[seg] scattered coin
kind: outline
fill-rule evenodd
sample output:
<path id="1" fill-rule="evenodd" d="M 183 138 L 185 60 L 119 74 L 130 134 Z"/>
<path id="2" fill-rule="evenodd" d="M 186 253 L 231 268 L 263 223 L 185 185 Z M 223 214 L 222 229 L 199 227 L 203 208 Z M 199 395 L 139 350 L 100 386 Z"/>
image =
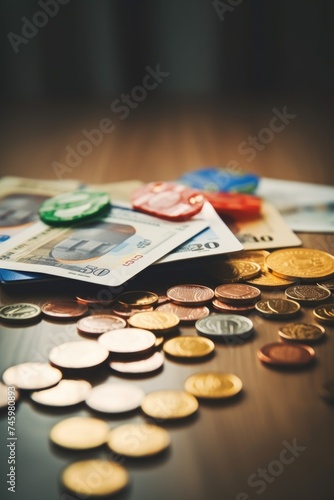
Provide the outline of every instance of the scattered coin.
<path id="1" fill-rule="evenodd" d="M 159 299 L 158 295 L 152 292 L 146 291 L 129 291 L 125 292 L 118 296 L 117 300 L 119 304 L 126 307 L 133 308 L 138 308 L 140 309 L 150 307 L 158 303 L 158 299 Z"/>
<path id="2" fill-rule="evenodd" d="M 297 285 L 288 288 L 285 290 L 285 294 L 288 299 L 294 300 L 298 302 L 303 305 L 311 305 L 327 300 L 331 295 L 331 291 L 323 287 L 315 285 Z"/>
<path id="3" fill-rule="evenodd" d="M 238 260 L 255 262 L 261 266 L 261 268 L 263 267 L 265 262 L 265 258 L 269 255 L 269 252 L 265 250 L 240 250 L 242 251 L 234 252 L 230 257 L 229 255 L 229 260 L 234 260 L 232 261 Z"/>
<path id="4" fill-rule="evenodd" d="M 317 306 L 313 311 L 313 314 L 317 319 L 326 323 L 334 324 L 334 303 L 329 304 Z"/>
<path id="5" fill-rule="evenodd" d="M 125 488 L 129 481 L 128 471 L 123 466 L 116 462 L 104 459 L 89 459 L 72 463 L 65 468 L 62 473 L 61 478 L 62 483 L 65 488 L 82 498 L 86 498 L 90 496 L 95 497 L 99 497 L 108 496 L 117 493 Z"/>
<path id="6" fill-rule="evenodd" d="M 313 361 L 316 352 L 309 346 L 301 344 L 296 344 L 275 342 L 273 343 L 267 344 L 260 348 L 257 354 L 259 359 L 265 363 L 277 366 L 287 366 L 294 367 L 306 365 Z"/>
<path id="7" fill-rule="evenodd" d="M 196 412 L 199 406 L 196 398 L 192 395 L 184 391 L 176 390 L 161 390 L 147 394 L 143 400 L 141 406 L 142 409 L 145 414 L 150 417 L 162 420 L 176 419 L 188 417 Z"/>
<path id="8" fill-rule="evenodd" d="M 159 369 L 163 366 L 164 362 L 164 355 L 160 352 L 156 352 L 151 356 L 144 359 L 133 361 L 127 361 L 123 362 L 115 361 L 110 362 L 110 366 L 114 371 L 125 374 L 144 374 L 153 372 Z"/>
<path id="9" fill-rule="evenodd" d="M 196 329 L 199 333 L 201 335 L 212 337 L 216 339 L 227 337 L 249 337 L 253 331 L 253 323 L 250 319 L 240 315 L 230 314 L 213 314 L 205 318 L 198 320 L 195 325 Z"/>
<path id="10" fill-rule="evenodd" d="M 214 297 L 214 293 L 212 289 L 208 287 L 201 285 L 191 284 L 182 285 L 174 286 L 168 289 L 166 293 L 168 298 L 173 302 L 180 305 L 189 306 L 194 306 L 203 305 L 210 301 Z"/>
<path id="11" fill-rule="evenodd" d="M 31 320 L 37 318 L 41 313 L 41 308 L 35 304 L 25 303 L 14 303 L 16 304 L 5 305 L 0 307 L 0 318 L 4 320 L 16 322 L 22 322 Z"/>
<path id="12" fill-rule="evenodd" d="M 61 371 L 51 366 L 47 363 L 35 362 L 28 362 L 9 367 L 4 372 L 2 376 L 4 383 L 8 386 L 14 386 L 20 389 L 27 390 L 35 390 L 47 388 L 57 384 L 61 380 L 62 376 Z"/>
<path id="13" fill-rule="evenodd" d="M 163 348 L 164 351 L 171 356 L 179 358 L 199 358 L 207 356 L 213 352 L 215 348 L 215 344 L 209 339 L 203 337 L 193 336 L 178 336 L 180 337 L 175 337 L 165 342 Z"/>
<path id="14" fill-rule="evenodd" d="M 89 394 L 86 400 L 86 404 L 92 409 L 100 412 L 109 413 L 121 413 L 131 411 L 136 409 L 140 406 L 145 394 L 143 389 L 132 384 L 120 383 L 122 384 L 114 383 L 106 383 L 94 387 Z"/>
<path id="15" fill-rule="evenodd" d="M 325 334 L 325 330 L 323 327 L 312 324 L 302 323 L 289 323 L 281 326 L 278 332 L 281 337 L 285 339 L 290 340 L 302 341 L 306 342 L 319 340 Z"/>
<path id="16" fill-rule="evenodd" d="M 137 328 L 123 328 L 109 331 L 101 335 L 98 339 L 99 344 L 112 353 L 119 354 L 142 354 L 148 352 L 155 346 L 156 338 L 154 334 L 148 330 Z"/>
<path id="17" fill-rule="evenodd" d="M 334 291 L 334 279 L 329 279 L 331 280 L 322 281 L 316 284 L 319 286 L 324 287 L 329 290 L 332 291 Z"/>
<path id="18" fill-rule="evenodd" d="M 260 275 L 261 271 L 261 266 L 255 262 L 247 261 L 237 260 L 231 260 L 219 262 L 216 267 L 215 274 L 216 279 L 219 279 L 220 283 L 225 284 L 232 283 L 249 280 L 256 277 Z"/>
<path id="19" fill-rule="evenodd" d="M 150 312 L 146 311 L 144 312 L 140 312 L 130 317 L 128 320 L 129 325 L 136 328 L 143 328 L 148 330 L 152 330 L 153 332 L 163 334 L 175 329 L 179 325 L 180 321 L 179 317 L 175 314 L 169 312 L 155 311 Z"/>
<path id="20" fill-rule="evenodd" d="M 8 406 L 12 404 L 16 404 L 19 399 L 20 395 L 19 391 L 15 388 L 16 387 L 10 386 L 10 387 L 5 384 L 1 382 L 0 383 L 0 408 L 5 408 Z"/>
<path id="21" fill-rule="evenodd" d="M 268 271 L 261 271 L 261 273 L 258 277 L 248 280 L 244 280 L 249 284 L 253 285 L 261 289 L 283 289 L 292 285 L 295 283 L 295 280 L 281 278 L 275 275 Z"/>
<path id="22" fill-rule="evenodd" d="M 247 314 L 254 310 L 255 306 L 254 304 L 238 305 L 239 306 L 228 304 L 218 299 L 216 299 L 212 301 L 212 306 L 218 311 L 224 314 Z"/>
<path id="23" fill-rule="evenodd" d="M 152 456 L 165 450 L 170 444 L 170 437 L 168 432 L 161 427 L 156 425 L 143 423 L 133 423 L 119 426 L 110 431 L 108 443 L 109 448 L 116 453 L 130 457 L 143 457 Z"/>
<path id="24" fill-rule="evenodd" d="M 33 392 L 30 396 L 33 401 L 40 404 L 48 406 L 61 407 L 69 406 L 78 404 L 84 401 L 92 388 L 91 384 L 85 380 L 70 380 L 66 379 L 59 382 L 58 385 L 48 389 Z"/>
<path id="25" fill-rule="evenodd" d="M 110 315 L 92 315 L 80 319 L 77 323 L 77 328 L 79 332 L 84 334 L 89 335 L 97 336 L 101 334 L 114 329 L 125 328 L 127 324 L 125 320 L 116 316 Z"/>
<path id="26" fill-rule="evenodd" d="M 115 314 L 125 318 L 129 318 L 133 315 L 137 313 L 142 312 L 142 308 L 136 308 L 130 307 L 120 304 L 116 302 L 113 306 L 112 311 Z M 154 310 L 154 308 L 152 307 L 147 307 L 149 308 L 145 308 L 145 312 L 150 312 Z"/>
<path id="27" fill-rule="evenodd" d="M 52 442 L 64 448 L 79 450 L 84 450 L 98 447 L 106 443 L 108 439 L 109 429 L 108 423 L 100 419 L 91 417 L 71 417 L 63 420 L 53 426 L 50 432 L 50 438 Z"/>
<path id="28" fill-rule="evenodd" d="M 183 306 L 169 302 L 156 307 L 156 311 L 163 312 L 173 313 L 178 317 L 180 321 L 190 323 L 195 321 L 200 318 L 208 316 L 210 314 L 210 310 L 205 306 L 191 307 L 187 306 Z"/>
<path id="29" fill-rule="evenodd" d="M 286 249 L 276 250 L 266 257 L 266 265 L 268 270 L 279 277 L 290 279 L 298 279 L 313 280 L 324 279 L 331 276 L 334 272 L 334 257 L 328 253 L 320 250 L 305 248 L 284 248 Z"/>
<path id="30" fill-rule="evenodd" d="M 285 319 L 294 316 L 298 314 L 300 310 L 300 304 L 294 301 L 286 299 L 271 299 L 267 300 L 262 300 L 258 301 L 255 305 L 255 309 L 263 316 L 270 319 Z"/>
<path id="31" fill-rule="evenodd" d="M 185 389 L 196 397 L 214 399 L 223 399 L 235 396 L 237 394 L 242 390 L 242 383 L 239 377 L 231 373 L 209 372 L 197 373 L 187 378 L 185 385 Z"/>
<path id="32" fill-rule="evenodd" d="M 234 305 L 238 305 L 256 302 L 260 298 L 261 294 L 260 290 L 253 286 L 245 284 L 226 284 L 216 287 L 214 292 L 216 297 L 217 298 L 222 301 Z"/>
<path id="33" fill-rule="evenodd" d="M 322 385 L 320 389 L 320 395 L 325 399 L 331 402 L 333 402 L 334 400 L 334 379 L 330 379 L 330 380 L 325 381 Z"/>
<path id="34" fill-rule="evenodd" d="M 87 305 L 78 303 L 74 300 L 53 300 L 55 301 L 43 303 L 42 309 L 43 313 L 47 316 L 51 316 L 53 318 L 65 318 L 63 319 L 72 318 L 76 318 L 85 314 L 88 310 Z"/>
<path id="35" fill-rule="evenodd" d="M 86 305 L 89 307 L 92 306 L 104 308 L 104 307 L 108 307 L 114 303 L 115 302 L 115 298 L 105 299 L 100 299 L 91 295 L 81 293 L 81 294 L 76 296 L 77 301 Z"/>
<path id="36" fill-rule="evenodd" d="M 49 354 L 49 359 L 51 363 L 61 368 L 74 369 L 81 369 L 93 367 L 101 364 L 109 357 L 109 351 L 95 341 L 91 340 L 83 340 L 81 341 L 73 341 L 61 344 L 53 348 Z"/>

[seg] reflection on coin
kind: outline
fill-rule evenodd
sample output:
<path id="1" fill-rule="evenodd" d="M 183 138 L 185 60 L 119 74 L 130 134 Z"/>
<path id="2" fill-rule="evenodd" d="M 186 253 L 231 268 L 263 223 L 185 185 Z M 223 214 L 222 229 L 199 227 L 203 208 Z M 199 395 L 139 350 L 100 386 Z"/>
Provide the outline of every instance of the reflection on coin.
<path id="1" fill-rule="evenodd" d="M 331 280 L 322 281 L 316 284 L 319 286 L 324 287 L 329 290 L 333 291 L 334 289 L 334 279 L 329 279 Z"/>
<path id="2" fill-rule="evenodd" d="M 48 389 L 34 392 L 30 396 L 33 401 L 43 405 L 59 407 L 71 406 L 83 402 L 88 395 L 92 387 L 88 381 L 82 380 L 61 380 L 58 385 Z"/>
<path id="3" fill-rule="evenodd" d="M 171 330 L 177 327 L 180 321 L 180 319 L 174 314 L 169 312 L 155 311 L 150 312 L 141 312 L 134 315 L 129 318 L 128 323 L 133 327 L 138 328 L 142 328 L 156 332 L 162 334 Z"/>
<path id="4" fill-rule="evenodd" d="M 101 419 L 89 417 L 72 417 L 63 420 L 53 426 L 50 432 L 50 437 L 51 441 L 59 446 L 70 449 L 79 450 L 89 449 L 98 447 L 107 442 L 109 431 L 109 425 Z"/>
<path id="5" fill-rule="evenodd" d="M 28 362 L 20 364 L 7 368 L 2 376 L 4 383 L 9 386 L 14 386 L 20 389 L 27 390 L 36 390 L 50 387 L 58 383 L 62 377 L 61 371 L 51 366 L 47 363 L 33 362 Z"/>
<path id="6" fill-rule="evenodd" d="M 261 289 L 283 289 L 292 285 L 295 283 L 295 280 L 281 278 L 275 275 L 268 271 L 262 270 L 260 275 L 258 277 L 248 280 L 244 280 L 249 284 L 253 285 Z"/>
<path id="7" fill-rule="evenodd" d="M 322 305 L 317 307 L 313 310 L 313 314 L 317 319 L 326 323 L 334 324 L 334 303 L 329 303 L 331 304 Z"/>
<path id="8" fill-rule="evenodd" d="M 237 305 L 228 304 L 220 300 L 216 299 L 212 301 L 212 306 L 218 311 L 224 314 L 247 314 L 254 310 L 255 306 L 254 304 Z"/>
<path id="9" fill-rule="evenodd" d="M 267 344 L 259 349 L 257 355 L 260 360 L 268 364 L 279 366 L 303 366 L 313 361 L 316 352 L 309 346 L 301 344 L 291 344 L 276 342 L 273 343 Z"/>
<path id="10" fill-rule="evenodd" d="M 256 302 L 260 298 L 261 294 L 260 290 L 253 286 L 245 284 L 240 284 L 237 283 L 233 284 L 227 284 L 221 285 L 216 287 L 214 292 L 216 297 L 220 300 L 226 303 L 229 303 L 233 305 L 237 305 Z"/>
<path id="11" fill-rule="evenodd" d="M 157 337 L 155 343 L 155 348 L 159 349 L 160 348 L 161 348 L 165 340 L 165 338 L 163 337 Z"/>
<path id="12" fill-rule="evenodd" d="M 290 287 L 285 290 L 285 294 L 288 299 L 295 300 L 304 305 L 311 305 L 320 302 L 324 301 L 331 296 L 331 291 L 325 288 L 315 285 L 299 285 Z"/>
<path id="13" fill-rule="evenodd" d="M 288 323 L 281 327 L 278 332 L 281 337 L 285 339 L 291 340 L 304 341 L 306 342 L 319 340 L 325 334 L 325 330 L 323 327 L 312 324 L 302 323 Z"/>
<path id="14" fill-rule="evenodd" d="M 42 313 L 40 307 L 34 304 L 26 303 L 17 303 L 15 304 L 5 305 L 0 307 L 0 318 L 4 320 L 16 322 L 22 322 L 26 321 L 31 320 L 37 317 Z"/>
<path id="15" fill-rule="evenodd" d="M 258 301 L 255 305 L 255 309 L 265 317 L 272 319 L 283 319 L 294 316 L 298 314 L 300 310 L 300 304 L 294 301 L 286 299 L 271 299 L 267 300 L 262 300 Z"/>
<path id="16" fill-rule="evenodd" d="M 134 424 L 125 424 L 117 427 L 110 431 L 108 443 L 109 448 L 116 453 L 130 457 L 143 457 L 152 456 L 165 450 L 170 444 L 170 437 L 168 432 L 164 429 L 156 425 L 143 423 L 143 424 L 132 423 Z"/>
<path id="17" fill-rule="evenodd" d="M 216 267 L 216 278 L 219 279 L 220 283 L 233 283 L 241 281 L 245 281 L 256 277 L 260 275 L 261 271 L 261 266 L 255 262 L 238 260 L 230 260 L 224 261 L 218 263 Z"/>
<path id="18" fill-rule="evenodd" d="M 121 413 L 131 411 L 139 407 L 145 395 L 143 390 L 135 385 L 122 383 L 120 384 L 112 383 L 106 383 L 97 386 L 92 389 L 86 400 L 87 405 L 94 410 L 106 413 Z"/>
<path id="19" fill-rule="evenodd" d="M 83 498 L 87 498 L 88 496 L 99 497 L 108 496 L 116 493 L 123 489 L 127 486 L 129 480 L 128 473 L 124 467 L 116 462 L 103 459 L 90 459 L 72 463 L 65 468 L 62 473 L 61 480 L 64 487 Z"/>
<path id="20" fill-rule="evenodd" d="M 150 417 L 164 420 L 173 419 L 184 418 L 189 416 L 196 412 L 198 408 L 198 401 L 194 396 L 184 391 L 176 390 L 161 390 L 159 391 L 152 392 L 145 396 L 142 402 L 141 407 L 144 413 Z"/>
<path id="21" fill-rule="evenodd" d="M 200 318 L 208 316 L 210 314 L 210 310 L 205 306 L 192 307 L 188 306 L 183 306 L 169 302 L 161 305 L 156 308 L 156 311 L 162 312 L 166 312 L 175 314 L 182 322 L 193 322 Z"/>
<path id="22" fill-rule="evenodd" d="M 108 358 L 109 354 L 108 350 L 103 347 L 93 340 L 84 340 L 80 341 L 75 341 L 64 343 L 53 348 L 49 354 L 49 361 L 58 367 L 72 369 L 78 369 L 89 368 L 101 364 Z"/>
<path id="23" fill-rule="evenodd" d="M 328 253 L 320 250 L 305 248 L 285 248 L 287 249 L 276 250 L 266 257 L 266 265 L 269 271 L 278 276 L 284 278 L 315 280 L 330 277 L 334 272 L 334 257 Z"/>
<path id="24" fill-rule="evenodd" d="M 210 372 L 203 373 L 198 373 L 191 376 L 185 381 L 185 389 L 195 396 L 200 398 L 221 399 L 228 398 L 234 396 L 240 392 L 242 388 L 242 381 L 235 375 L 230 373 Z"/>
<path id="25" fill-rule="evenodd" d="M 77 328 L 79 332 L 88 335 L 92 335 L 97 336 L 110 330 L 122 328 L 126 328 L 126 321 L 123 319 L 116 316 L 108 315 L 91 315 L 93 316 L 88 316 L 81 319 L 77 322 Z"/>
<path id="26" fill-rule="evenodd" d="M 331 402 L 334 402 L 334 379 L 330 379 L 330 380 L 325 381 L 322 385 L 319 392 L 320 392 L 320 395 L 325 399 Z"/>
<path id="27" fill-rule="evenodd" d="M 8 387 L 7 385 L 1 382 L 0 383 L 0 408 L 5 408 L 8 406 L 15 405 L 17 402 L 19 398 L 19 391 L 13 386 Z"/>
<path id="28" fill-rule="evenodd" d="M 142 308 L 150 307 L 154 305 L 158 302 L 158 295 L 152 292 L 146 291 L 128 291 L 130 292 L 125 292 L 118 296 L 117 300 L 119 304 L 127 307 Z"/>
<path id="29" fill-rule="evenodd" d="M 233 261 L 237 260 L 250 261 L 254 262 L 258 264 L 262 267 L 264 265 L 265 259 L 269 253 L 268 251 L 264 250 L 240 250 L 242 251 L 235 252 L 228 258 Z"/>
<path id="30" fill-rule="evenodd" d="M 164 355 L 160 352 L 155 352 L 153 355 L 147 358 L 136 361 L 128 361 L 124 362 L 114 361 L 110 362 L 110 366 L 114 371 L 126 374 L 141 374 L 150 373 L 155 371 L 161 368 L 164 362 Z"/>
<path id="31" fill-rule="evenodd" d="M 88 310 L 87 305 L 70 300 L 60 300 L 58 301 L 53 301 L 43 304 L 42 308 L 42 312 L 46 315 L 55 318 L 66 318 L 79 317 L 84 315 Z"/>
<path id="32" fill-rule="evenodd" d="M 250 319 L 240 315 L 230 314 L 213 314 L 205 318 L 198 320 L 195 325 L 196 329 L 200 335 L 208 336 L 217 339 L 225 337 L 249 337 L 253 331 L 253 323 Z"/>
<path id="33" fill-rule="evenodd" d="M 168 289 L 166 293 L 168 298 L 173 302 L 180 305 L 193 306 L 203 305 L 208 302 L 214 297 L 214 293 L 212 289 L 203 285 L 191 284 L 182 285 L 174 286 Z"/>
<path id="34" fill-rule="evenodd" d="M 150 350 L 155 344 L 156 338 L 154 334 L 148 330 L 137 328 L 122 328 L 103 333 L 98 339 L 98 343 L 112 353 L 121 354 L 136 354 L 143 353 Z"/>
<path id="35" fill-rule="evenodd" d="M 129 318 L 133 315 L 137 313 L 142 311 L 142 309 L 137 307 L 136 308 L 123 305 L 116 302 L 113 307 L 112 310 L 113 313 L 124 318 Z M 146 309 L 145 307 L 145 312 L 149 311 L 153 311 L 155 309 L 152 307 L 147 307 Z"/>
<path id="36" fill-rule="evenodd" d="M 212 353 L 215 348 L 215 344 L 209 339 L 203 337 L 193 336 L 178 336 L 180 337 L 175 337 L 165 342 L 163 349 L 166 353 L 172 356 L 180 358 L 197 358 L 204 357 Z"/>

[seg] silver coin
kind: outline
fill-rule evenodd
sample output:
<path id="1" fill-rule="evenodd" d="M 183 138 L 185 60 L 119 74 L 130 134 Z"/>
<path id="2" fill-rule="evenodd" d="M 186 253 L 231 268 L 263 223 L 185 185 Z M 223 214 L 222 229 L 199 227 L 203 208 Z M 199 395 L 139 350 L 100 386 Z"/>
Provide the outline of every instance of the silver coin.
<path id="1" fill-rule="evenodd" d="M 148 358 L 143 359 L 134 361 L 124 361 L 126 362 L 114 361 L 110 362 L 110 367 L 115 371 L 120 373 L 129 374 L 141 374 L 150 373 L 155 371 L 161 368 L 164 362 L 164 354 L 160 352 L 156 352 Z"/>
<path id="2" fill-rule="evenodd" d="M 92 389 L 86 400 L 87 405 L 94 410 L 106 413 L 121 413 L 131 411 L 139 407 L 145 395 L 144 390 L 134 384 L 118 383 L 106 383 L 97 386 Z"/>
<path id="3" fill-rule="evenodd" d="M 64 379 L 59 382 L 59 384 L 49 389 L 33 392 L 30 396 L 33 401 L 42 405 L 58 407 L 63 407 L 75 405 L 84 401 L 92 388 L 91 384 L 85 380 L 72 380 Z"/>
<path id="4" fill-rule="evenodd" d="M 16 304 L 5 305 L 0 307 L 0 318 L 4 320 L 9 321 L 22 322 L 34 319 L 41 315 L 41 308 L 35 304 L 25 303 L 14 303 Z"/>
<path id="5" fill-rule="evenodd" d="M 215 339 L 230 337 L 247 337 L 253 333 L 253 322 L 248 318 L 240 315 L 228 314 L 212 314 L 197 321 L 195 324 L 196 329 L 200 335 L 202 335 L 217 338 Z"/>

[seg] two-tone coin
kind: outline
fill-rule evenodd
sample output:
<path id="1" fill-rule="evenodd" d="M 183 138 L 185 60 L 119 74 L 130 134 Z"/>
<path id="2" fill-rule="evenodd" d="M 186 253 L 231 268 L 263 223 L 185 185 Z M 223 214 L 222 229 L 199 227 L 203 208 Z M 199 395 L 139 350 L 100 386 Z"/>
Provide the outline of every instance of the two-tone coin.
<path id="1" fill-rule="evenodd" d="M 106 332 L 114 329 L 125 328 L 127 324 L 125 320 L 116 316 L 110 315 L 92 315 L 80 319 L 77 323 L 77 329 L 79 333 L 86 335 L 94 336 L 98 336 Z"/>
<path id="2" fill-rule="evenodd" d="M 185 384 L 185 389 L 190 393 L 199 398 L 216 399 L 224 399 L 232 397 L 238 394 L 242 388 L 242 383 L 239 377 L 231 373 L 211 372 L 206 372 L 202 373 L 197 373 L 187 378 Z"/>
<path id="3" fill-rule="evenodd" d="M 153 424 L 141 423 L 132 423 L 119 426 L 111 430 L 109 434 L 108 447 L 114 452 L 127 457 L 148 457 L 160 453 L 169 447 L 171 441 L 169 433 L 161 427 Z"/>
<path id="4" fill-rule="evenodd" d="M 313 310 L 313 314 L 317 320 L 321 321 L 325 323 L 334 324 L 334 303 L 329 303 L 331 304 L 326 304 L 318 306 Z"/>
<path id="5" fill-rule="evenodd" d="M 285 367 L 300 367 L 311 363 L 315 357 L 315 351 L 309 346 L 302 344 L 298 344 L 275 342 L 263 346 L 258 350 L 257 355 L 260 360 L 265 363 L 271 365 Z"/>
<path id="6" fill-rule="evenodd" d="M 285 294 L 288 299 L 294 300 L 305 306 L 311 306 L 318 303 L 325 301 L 331 296 L 331 291 L 323 287 L 315 285 L 296 285 L 286 289 Z"/>
<path id="7" fill-rule="evenodd" d="M 57 384 L 62 378 L 62 374 L 60 370 L 51 366 L 47 363 L 37 362 L 27 362 L 16 365 L 10 367 L 5 370 L 2 376 L 4 383 L 8 386 L 12 386 L 24 390 L 38 390 L 47 388 Z"/>
<path id="8" fill-rule="evenodd" d="M 30 396 L 33 401 L 41 405 L 57 407 L 63 407 L 75 405 L 84 402 L 92 388 L 91 384 L 85 380 L 73 380 L 63 379 L 55 386 L 51 388 L 33 392 Z"/>
<path id="9" fill-rule="evenodd" d="M 191 284 L 184 284 L 171 287 L 167 290 L 166 294 L 170 301 L 176 304 L 186 306 L 197 306 L 204 305 L 210 301 L 214 297 L 214 293 L 212 289 L 208 287 L 203 285 Z"/>
<path id="10" fill-rule="evenodd" d="M 331 277 L 334 273 L 334 257 L 328 253 L 320 250 L 307 248 L 286 248 L 284 249 L 276 250 L 266 257 L 266 261 L 265 262 L 268 270 L 279 277 L 290 279 L 300 279 L 312 281 L 325 279 Z"/>
<path id="11" fill-rule="evenodd" d="M 70 369 L 84 369 L 97 366 L 103 363 L 109 357 L 109 351 L 94 340 L 84 340 L 80 341 L 73 341 L 64 343 L 57 346 L 52 349 L 49 354 L 49 361 L 54 365 L 61 368 Z"/>
<path id="12" fill-rule="evenodd" d="M 33 320 L 37 318 L 41 315 L 41 308 L 35 304 L 25 303 L 16 303 L 12 304 L 6 305 L 0 307 L 0 319 L 10 322 L 20 323 L 21 322 L 29 321 Z"/>
<path id="13" fill-rule="evenodd" d="M 251 336 L 253 332 L 253 322 L 248 318 L 240 315 L 230 314 L 212 314 L 205 318 L 198 320 L 195 325 L 197 332 L 202 335 L 219 340 L 224 340 L 224 338 L 231 338 L 236 337 L 243 338 L 247 338 Z"/>
<path id="14" fill-rule="evenodd" d="M 166 389 L 149 393 L 144 398 L 141 405 L 142 411 L 148 416 L 158 420 L 169 420 L 185 418 L 194 414 L 198 409 L 199 405 L 197 399 L 192 395 L 186 391 Z"/>
<path id="15" fill-rule="evenodd" d="M 135 410 L 140 406 L 145 395 L 143 389 L 133 384 L 125 383 L 105 383 L 94 387 L 90 392 L 86 400 L 86 404 L 92 409 L 104 413 L 123 413 Z"/>
<path id="16" fill-rule="evenodd" d="M 201 318 L 209 315 L 211 310 L 206 306 L 200 306 L 196 307 L 184 306 L 169 302 L 158 306 L 155 310 L 161 312 L 166 312 L 171 313 L 175 315 L 179 318 L 181 322 L 186 323 L 192 323 Z"/>
<path id="17" fill-rule="evenodd" d="M 43 304 L 42 309 L 43 314 L 54 319 L 68 319 L 80 317 L 86 314 L 88 310 L 87 305 L 76 301 L 70 300 L 58 300 L 56 301 L 51 301 Z"/>
<path id="18" fill-rule="evenodd" d="M 213 352 L 215 348 L 215 344 L 211 340 L 207 338 L 195 336 L 178 336 L 180 337 L 175 337 L 165 342 L 163 348 L 164 352 L 169 355 L 176 358 L 184 358 L 188 359 L 193 358 L 200 358 L 205 357 L 209 355 Z"/>
<path id="19" fill-rule="evenodd" d="M 155 346 L 156 338 L 152 332 L 145 329 L 137 328 L 122 328 L 109 331 L 101 335 L 98 339 L 98 343 L 110 352 L 110 353 L 118 355 L 143 355 L 148 353 Z"/>
<path id="20" fill-rule="evenodd" d="M 289 323 L 280 327 L 278 333 L 283 339 L 296 341 L 309 342 L 316 341 L 322 338 L 325 334 L 325 330 L 322 326 L 306 323 Z"/>
<path id="21" fill-rule="evenodd" d="M 271 299 L 267 300 L 262 300 L 258 301 L 255 305 L 255 309 L 264 317 L 268 319 L 284 319 L 295 316 L 299 313 L 301 307 L 299 303 L 295 301 L 288 299 Z"/>
<path id="22" fill-rule="evenodd" d="M 75 450 L 83 450 L 96 448 L 106 443 L 108 439 L 109 431 L 109 427 L 108 423 L 100 419 L 92 417 L 80 417 L 72 417 L 62 420 L 53 426 L 50 432 L 50 440 L 55 444 L 64 448 Z"/>

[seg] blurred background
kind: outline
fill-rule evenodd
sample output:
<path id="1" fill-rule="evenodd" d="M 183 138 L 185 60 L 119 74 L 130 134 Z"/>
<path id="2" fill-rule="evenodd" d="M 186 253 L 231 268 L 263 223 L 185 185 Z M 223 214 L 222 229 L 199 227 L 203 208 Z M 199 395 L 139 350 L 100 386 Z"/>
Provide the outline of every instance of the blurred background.
<path id="1" fill-rule="evenodd" d="M 332 151 L 332 127 L 334 74 L 333 57 L 333 7 L 331 2 L 308 0 L 281 1 L 248 0 L 46 0 L 2 0 L 0 4 L 1 50 L 1 175 L 20 175 L 50 179 L 78 178 L 86 182 L 106 182 L 138 178 L 145 180 L 175 179 L 184 172 L 207 166 L 231 165 L 264 176 L 333 184 Z"/>

